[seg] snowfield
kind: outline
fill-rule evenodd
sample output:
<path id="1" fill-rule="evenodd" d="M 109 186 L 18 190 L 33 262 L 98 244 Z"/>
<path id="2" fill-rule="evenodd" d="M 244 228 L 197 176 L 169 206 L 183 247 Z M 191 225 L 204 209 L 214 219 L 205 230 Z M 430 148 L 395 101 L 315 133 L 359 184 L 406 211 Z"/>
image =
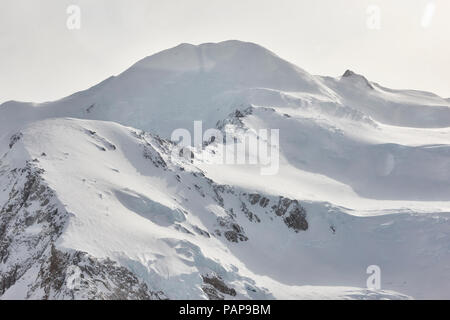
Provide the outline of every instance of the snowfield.
<path id="1" fill-rule="evenodd" d="M 40 104 L 8 102 L 0 106 L 0 299 L 411 299 L 450 298 L 450 102 L 431 93 L 384 88 L 351 71 L 338 78 L 313 76 L 256 44 L 227 40 L 219 44 L 182 45 L 143 59 L 121 74 L 87 90 L 57 101 Z M 192 150 L 192 159 L 174 155 L 175 144 L 168 139 L 177 127 L 192 130 L 194 120 L 202 120 L 204 129 L 216 127 L 240 142 L 247 133 L 258 135 L 259 129 L 279 129 L 279 171 L 276 175 L 262 176 L 258 165 L 220 165 L 213 162 L 220 157 L 222 141 L 213 141 L 200 150 Z M 367 266 L 378 265 L 381 271 L 381 289 L 366 289 Z"/>

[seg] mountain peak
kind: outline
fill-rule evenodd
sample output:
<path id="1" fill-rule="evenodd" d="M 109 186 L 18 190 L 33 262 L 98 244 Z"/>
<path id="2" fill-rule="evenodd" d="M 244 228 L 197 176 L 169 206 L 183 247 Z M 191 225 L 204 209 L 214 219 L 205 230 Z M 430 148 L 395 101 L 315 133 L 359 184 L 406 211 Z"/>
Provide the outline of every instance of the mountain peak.
<path id="1" fill-rule="evenodd" d="M 139 61 L 130 68 L 133 69 L 154 69 L 179 72 L 194 71 L 209 71 L 218 65 L 232 62 L 240 64 L 250 58 L 267 63 L 271 60 L 280 60 L 276 63 L 286 62 L 267 49 L 254 43 L 237 40 L 228 40 L 223 42 L 213 43 L 204 43 L 197 45 L 186 43 L 182 43 L 174 47 L 149 56 Z"/>
<path id="2" fill-rule="evenodd" d="M 367 78 L 349 69 L 347 69 L 342 76 L 341 79 L 353 79 L 353 80 L 355 83 L 359 83 L 371 89 L 375 89 L 374 88 L 371 83 L 367 80 Z"/>
<path id="3" fill-rule="evenodd" d="M 342 76 L 343 77 L 349 77 L 355 75 L 356 75 L 356 73 L 349 69 L 347 69 Z"/>
<path id="4" fill-rule="evenodd" d="M 185 43 L 144 58 L 122 74 L 129 78 L 138 76 L 141 82 L 150 79 L 158 83 L 174 81 L 173 76 L 178 81 L 184 76 L 184 82 L 196 81 L 203 76 L 207 86 L 214 89 L 221 88 L 234 89 L 253 88 L 268 88 L 286 91 L 301 91 L 313 93 L 322 93 L 321 84 L 310 74 L 291 63 L 281 58 L 271 51 L 255 43 L 233 40 L 228 40 L 223 42 L 213 43 L 205 43 L 197 45 Z"/>

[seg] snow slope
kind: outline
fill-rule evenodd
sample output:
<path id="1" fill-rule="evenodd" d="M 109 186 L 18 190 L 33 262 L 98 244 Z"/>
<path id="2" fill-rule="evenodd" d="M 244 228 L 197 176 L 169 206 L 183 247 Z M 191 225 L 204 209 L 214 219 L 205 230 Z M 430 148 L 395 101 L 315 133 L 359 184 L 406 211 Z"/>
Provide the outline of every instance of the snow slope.
<path id="1" fill-rule="evenodd" d="M 406 208 L 422 211 L 450 211 L 450 145 L 450 128 L 401 128 L 376 123 L 376 126 L 358 121 L 341 120 L 292 108 L 275 107 L 271 108 L 254 106 L 247 109 L 248 116 L 240 119 L 241 124 L 228 126 L 227 131 L 235 134 L 238 138 L 248 132 L 254 132 L 266 128 L 280 128 L 280 171 L 274 176 L 258 176 L 258 167 L 230 165 L 225 171 L 219 166 L 211 166 L 208 171 L 216 178 L 228 183 L 232 182 L 231 171 L 235 176 L 244 175 L 255 175 L 253 179 L 239 179 L 255 188 L 272 187 L 279 191 L 279 187 L 289 190 L 289 196 L 297 198 L 327 201 L 354 209 L 387 208 L 395 209 Z M 198 164 L 206 169 L 208 164 Z"/>
<path id="2" fill-rule="evenodd" d="M 184 44 L 143 59 L 118 76 L 110 78 L 94 87 L 58 101 L 39 104 L 9 102 L 0 106 L 0 275 L 0 298 L 127 298 L 131 299 L 276 298 L 450 298 L 450 146 L 450 102 L 430 93 L 387 89 L 348 70 L 339 78 L 313 76 L 258 45 L 236 41 L 195 46 Z M 239 141 L 249 132 L 257 136 L 259 129 L 280 129 L 280 169 L 276 175 L 262 176 L 258 165 L 219 165 L 210 163 L 221 156 L 221 142 L 215 141 L 201 151 L 193 151 L 193 161 L 171 155 L 174 144 L 165 139 L 177 128 L 192 129 L 194 120 L 203 120 L 204 129 L 216 127 L 231 134 Z M 379 265 L 382 273 L 382 290 L 365 290 L 368 265 Z M 52 282 L 49 272 L 59 274 Z M 121 279 L 128 278 L 126 288 Z"/>
<path id="3" fill-rule="evenodd" d="M 255 44 L 236 41 L 227 41 L 215 44 L 203 44 L 198 46 L 184 44 L 143 59 L 118 76 L 112 77 L 89 89 L 54 102 L 38 104 L 13 102 L 6 102 L 1 108 L 4 115 L 0 121 L 1 128 L 6 128 L 13 124 L 56 116 L 63 116 L 112 121 L 154 132 L 168 138 L 175 128 L 191 128 L 194 120 L 203 120 L 206 127 L 213 127 L 218 120 L 223 120 L 230 112 L 244 104 L 252 104 L 264 106 L 291 106 L 297 108 L 308 108 L 352 119 L 369 117 L 386 124 L 420 127 L 448 127 L 450 123 L 450 102 L 430 93 L 411 91 L 390 90 L 369 82 L 361 76 L 348 71 L 345 77 L 334 78 L 314 76 L 282 59 L 271 52 Z"/>
<path id="4" fill-rule="evenodd" d="M 3 107 L 8 113 L 8 118 L 14 118 L 20 122 L 53 116 L 66 116 L 113 121 L 169 136 L 173 129 L 190 126 L 194 120 L 202 119 L 211 128 L 217 121 L 225 118 L 242 98 L 256 88 L 276 88 L 282 90 L 307 92 L 315 95 L 328 90 L 319 80 L 293 65 L 281 59 L 271 52 L 255 44 L 236 41 L 228 41 L 217 44 L 206 44 L 198 46 L 184 44 L 143 59 L 118 76 L 109 78 L 96 86 L 58 101 L 36 105 L 7 102 Z M 8 123 L 0 122 L 4 128 Z"/>
<path id="5" fill-rule="evenodd" d="M 229 298 L 398 298 L 405 297 L 389 291 L 373 291 L 348 287 L 365 285 L 365 264 L 350 260 L 331 273 L 329 264 L 323 264 L 324 270 L 318 270 L 315 259 L 332 259 L 337 246 L 343 249 L 346 245 L 345 223 L 363 233 L 362 226 L 372 232 L 387 219 L 359 223 L 328 204 L 297 202 L 230 186 L 221 186 L 206 178 L 203 173 L 182 158 L 173 160 L 168 153 L 169 143 L 131 128 L 127 128 L 113 123 L 70 119 L 54 119 L 34 123 L 21 130 L 21 138 L 14 143 L 10 150 L 8 143 L 2 143 L 2 174 L 27 165 L 39 172 L 39 177 L 55 195 L 60 212 L 65 211 L 61 234 L 52 241 L 54 249 L 46 247 L 41 249 L 82 253 L 101 261 L 108 258 L 117 261 L 144 282 L 152 293 L 158 292 L 165 297 L 195 299 L 225 295 Z M 3 293 L 3 298 L 41 297 L 38 290 L 29 288 L 43 286 L 30 273 L 39 268 L 39 260 L 29 265 L 30 269 L 17 272 L 16 282 Z M 1 264 L 4 274 L 36 249 L 27 247 L 24 243 L 41 240 L 31 239 L 6 248 L 6 263 Z M 44 222 L 33 220 L 12 236 L 12 241 L 41 232 Z M 66 287 L 78 288 L 81 272 L 75 272 L 64 280 Z M 228 290 L 217 291 L 214 287 L 207 291 L 208 279 L 221 279 Z M 30 214 L 48 201 L 43 196 L 40 204 L 24 204 Z M 320 249 L 326 242 L 335 244 L 321 253 L 313 248 Z M 398 223 L 412 219 L 406 215 L 397 217 Z M 338 280 L 345 268 L 350 268 L 347 276 Z M 426 225 L 442 217 L 437 216 L 426 220 Z M 330 229 L 331 224 L 338 230 L 336 236 Z M 313 284 L 320 287 L 308 288 L 305 284 Z M 384 236 L 374 234 L 382 242 Z M 325 285 L 336 287 L 329 290 Z M 71 268 L 77 270 L 75 263 Z"/>

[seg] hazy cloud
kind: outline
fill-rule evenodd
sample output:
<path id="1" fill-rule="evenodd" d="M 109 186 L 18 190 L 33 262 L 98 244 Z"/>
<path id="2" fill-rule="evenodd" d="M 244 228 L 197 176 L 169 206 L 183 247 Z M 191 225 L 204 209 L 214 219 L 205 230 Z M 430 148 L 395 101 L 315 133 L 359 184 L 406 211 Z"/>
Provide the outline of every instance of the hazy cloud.
<path id="1" fill-rule="evenodd" d="M 183 42 L 198 44 L 233 39 L 256 42 L 312 73 L 335 76 L 350 68 L 383 85 L 396 88 L 408 88 L 432 91 L 446 97 L 450 97 L 450 1 L 406 0 L 317 0 L 313 1 L 295 0 L 281 0 L 277 1 L 257 0 L 234 1 L 204 0 L 177 1 L 173 0 L 70 0 L 2 0 L 0 6 L 0 102 L 11 100 L 45 101 L 58 98 L 93 85 L 113 74 L 119 73 L 143 57 Z M 81 10 L 81 29 L 67 29 L 68 5 L 78 5 Z M 368 10 L 370 5 L 380 7 L 380 28 L 373 29 L 367 28 Z M 427 9 L 430 3 L 434 3 L 434 10 Z"/>

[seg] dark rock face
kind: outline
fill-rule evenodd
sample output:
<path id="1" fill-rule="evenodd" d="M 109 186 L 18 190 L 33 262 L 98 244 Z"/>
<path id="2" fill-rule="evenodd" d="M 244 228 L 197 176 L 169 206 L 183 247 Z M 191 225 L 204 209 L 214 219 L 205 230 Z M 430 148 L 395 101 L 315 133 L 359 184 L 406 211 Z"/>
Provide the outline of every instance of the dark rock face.
<path id="1" fill-rule="evenodd" d="M 275 203 L 270 207 L 272 213 L 279 217 L 283 217 L 283 220 L 285 224 L 296 232 L 308 230 L 307 214 L 305 209 L 301 206 L 298 200 L 292 200 L 287 198 L 281 197 L 278 198 L 278 201 L 274 199 L 272 200 L 260 194 L 255 193 L 253 194 L 249 194 L 248 197 L 249 203 L 254 206 L 258 206 L 264 209 L 271 203 Z M 248 215 L 248 209 L 244 206 L 241 210 L 246 214 L 250 221 L 253 221 L 253 217 L 256 217 L 258 223 L 260 221 L 257 215 Z"/>
<path id="2" fill-rule="evenodd" d="M 247 241 L 248 239 L 245 235 L 243 228 L 238 224 L 230 217 L 229 218 L 225 218 L 219 217 L 218 220 L 219 225 L 224 229 L 225 229 L 224 234 L 225 237 L 228 241 L 238 243 L 236 242 L 243 241 Z"/>
<path id="3" fill-rule="evenodd" d="M 297 200 L 292 200 L 283 197 L 279 197 L 278 204 L 271 206 L 277 216 L 283 216 L 285 224 L 290 228 L 292 228 L 295 232 L 304 231 L 308 229 L 308 223 L 306 219 L 306 210 L 301 206 Z"/>
<path id="4" fill-rule="evenodd" d="M 360 81 L 368 88 L 372 90 L 374 90 L 374 88 L 370 82 L 365 77 L 350 70 L 346 70 L 342 76 L 344 78 L 348 78 L 352 77 L 356 78 Z"/>
<path id="5" fill-rule="evenodd" d="M 300 204 L 297 200 L 293 200 L 279 196 L 278 200 L 269 198 L 259 194 L 249 194 L 243 193 L 237 195 L 240 202 L 240 207 L 227 209 L 228 216 L 226 218 L 222 217 L 218 218 L 217 220 L 221 230 L 216 230 L 216 235 L 221 236 L 223 234 L 228 241 L 236 243 L 242 241 L 247 241 L 248 239 L 242 226 L 239 225 L 238 222 L 240 215 L 244 216 L 249 222 L 260 223 L 261 219 L 258 215 L 254 213 L 257 210 L 265 212 L 265 214 L 281 217 L 286 226 L 296 232 L 308 230 L 307 212 Z M 221 203 L 224 207 L 226 204 Z M 273 205 L 269 206 L 271 202 Z"/>
<path id="6" fill-rule="evenodd" d="M 9 194 L 9 198 L 0 210 L 0 297 L 11 287 L 23 278 L 28 271 L 37 274 L 29 284 L 26 298 L 35 299 L 165 299 L 163 292 L 153 292 L 129 270 L 108 259 L 100 260 L 78 251 L 63 252 L 55 248 L 55 244 L 67 222 L 69 215 L 42 178 L 43 170 L 35 167 L 32 162 L 28 162 L 23 169 L 14 169 L 1 175 L 2 180 L 9 182 L 2 191 Z"/>
<path id="7" fill-rule="evenodd" d="M 236 293 L 235 289 L 228 287 L 225 283 L 220 276 L 214 275 L 208 276 L 202 276 L 205 285 L 201 288 L 207 295 L 210 300 L 224 300 L 224 296 L 223 294 L 235 297 Z"/>
<path id="8" fill-rule="evenodd" d="M 215 229 L 215 233 L 218 237 L 224 235 L 227 240 L 235 243 L 248 240 L 243 227 L 240 224 L 241 217 L 245 217 L 248 221 L 256 223 L 261 223 L 262 219 L 261 213 L 270 216 L 281 217 L 286 226 L 296 232 L 308 230 L 307 212 L 300 204 L 298 200 L 292 200 L 281 196 L 277 198 L 267 196 L 257 193 L 248 194 L 244 192 L 240 192 L 229 186 L 218 185 L 201 174 L 201 177 L 205 178 L 208 183 L 205 188 L 200 189 L 202 196 L 205 197 L 205 193 L 210 195 L 217 203 L 220 207 L 224 208 L 227 215 L 226 217 L 220 217 L 217 219 L 220 229 Z M 198 174 L 192 174 L 198 178 Z M 198 188 L 196 184 L 193 187 Z"/>
<path id="9" fill-rule="evenodd" d="M 278 202 L 277 204 L 272 206 L 273 211 L 274 211 L 277 216 L 284 216 L 293 202 L 293 201 L 287 198 L 281 197 L 280 197 Z"/>
<path id="10" fill-rule="evenodd" d="M 91 104 L 86 110 L 87 113 L 91 113 L 93 110 L 95 106 L 95 104 Z"/>
<path id="11" fill-rule="evenodd" d="M 355 75 L 355 73 L 351 70 L 348 69 L 344 72 L 343 77 L 349 77 Z"/>
<path id="12" fill-rule="evenodd" d="M 105 151 L 109 150 L 112 151 L 116 150 L 117 148 L 116 146 L 104 138 L 100 136 L 94 131 L 87 129 L 85 129 L 85 133 L 86 133 L 91 137 L 93 141 L 96 141 L 94 143 L 100 150 Z"/>
<path id="13" fill-rule="evenodd" d="M 210 235 L 210 234 L 206 231 L 202 229 L 197 226 L 193 226 L 194 231 L 198 234 L 208 238 L 212 237 Z"/>
<path id="14" fill-rule="evenodd" d="M 167 168 L 167 164 L 166 163 L 160 155 L 151 148 L 151 146 L 147 145 L 144 146 L 144 150 L 143 152 L 144 158 L 149 159 L 155 166 L 156 167 L 161 167 L 165 169 Z"/>
<path id="15" fill-rule="evenodd" d="M 19 132 L 20 133 L 17 133 L 12 136 L 11 135 L 9 146 L 10 150 L 14 145 L 14 144 L 22 138 L 23 134 Z"/>
<path id="16" fill-rule="evenodd" d="M 53 201 L 53 193 L 43 182 L 40 176 L 43 170 L 33 168 L 29 161 L 25 168 L 9 172 L 6 178 L 10 181 L 9 188 L 9 198 L 0 211 L 0 266 L 3 271 L 0 275 L 0 296 L 22 276 L 23 276 L 32 265 L 45 254 L 48 244 L 55 241 L 61 233 L 67 214 L 59 208 L 57 203 Z M 40 232 L 25 232 L 29 228 L 33 228 Z M 17 248 L 21 248 L 25 252 L 20 252 Z M 32 205 L 35 209 L 31 210 Z"/>
<path id="17" fill-rule="evenodd" d="M 238 109 L 231 113 L 225 120 L 219 121 L 218 121 L 216 125 L 217 129 L 223 131 L 226 126 L 226 125 L 231 124 L 236 125 L 239 127 L 243 127 L 243 125 L 242 118 L 246 118 L 244 117 L 250 115 L 254 112 L 254 107 L 250 105 L 241 105 Z M 223 138 L 225 139 L 226 135 L 224 133 Z"/>
<path id="18" fill-rule="evenodd" d="M 252 205 L 254 205 L 258 202 L 260 201 L 261 195 L 257 194 L 249 194 L 249 200 Z"/>
<path id="19" fill-rule="evenodd" d="M 264 208 L 269 204 L 270 200 L 267 198 L 259 194 L 249 194 L 248 197 L 251 204 L 254 205 L 258 203 L 263 208 Z"/>
<path id="20" fill-rule="evenodd" d="M 168 167 L 166 162 L 161 155 L 161 152 L 165 152 L 168 153 L 170 143 L 164 140 L 157 136 L 154 137 L 149 135 L 144 132 L 133 132 L 133 136 L 137 138 L 142 141 L 143 150 L 143 154 L 144 158 L 150 160 L 156 168 L 161 168 L 167 171 Z"/>
<path id="21" fill-rule="evenodd" d="M 289 216 L 287 216 L 283 219 L 288 227 L 293 229 L 297 232 L 303 230 L 303 231 L 308 229 L 308 223 L 306 219 L 306 214 L 305 210 L 301 207 L 297 207 L 290 211 Z"/>
<path id="22" fill-rule="evenodd" d="M 0 297 L 19 281 L 26 281 L 27 288 L 26 298 L 35 299 L 166 299 L 165 293 L 153 291 L 131 271 L 108 259 L 97 259 L 83 252 L 57 248 L 55 244 L 70 219 L 70 215 L 43 178 L 44 170 L 38 168 L 40 162 L 28 161 L 25 167 L 21 169 L 4 170 L 0 172 L 0 181 L 3 194 L 8 195 L 8 199 L 0 209 Z M 219 217 L 213 212 L 210 221 L 205 227 L 181 223 L 174 226 L 178 231 L 191 235 L 208 238 L 215 237 L 223 237 L 223 241 L 238 244 L 249 240 L 244 228 L 257 228 L 259 223 L 281 219 L 288 228 L 296 232 L 308 230 L 307 213 L 298 201 L 282 197 L 277 197 L 256 193 L 248 193 L 239 188 L 217 184 L 195 168 L 183 171 L 178 163 L 172 163 L 170 156 L 173 145 L 166 141 L 143 133 L 132 132 L 133 136 L 140 140 L 144 158 L 150 160 L 150 165 L 172 174 L 175 180 L 186 185 L 187 189 L 199 194 L 204 202 L 224 214 Z M 226 295 L 235 297 L 236 291 L 228 286 L 220 276 L 203 276 L 203 290 L 210 299 L 224 299 Z M 94 131 L 86 129 L 86 133 L 95 145 L 103 147 L 105 152 L 114 152 L 117 148 Z M 17 139 L 12 139 L 12 147 L 20 138 L 20 134 Z M 32 280 L 23 280 L 30 279 L 28 271 L 32 273 Z M 187 158 L 186 169 L 190 165 Z"/>
<path id="23" fill-rule="evenodd" d="M 50 257 L 42 264 L 38 274 L 38 280 L 31 290 L 43 290 L 45 294 L 42 299 L 56 298 L 87 299 L 116 300 L 144 300 L 165 299 L 163 292 L 152 292 L 148 289 L 147 285 L 139 281 L 136 276 L 127 269 L 108 259 L 102 260 L 96 259 L 85 253 L 77 251 L 70 253 L 59 252 L 53 245 L 50 250 Z"/>
<path id="24" fill-rule="evenodd" d="M 244 213 L 249 220 L 249 221 L 254 222 L 254 221 L 259 223 L 260 222 L 261 222 L 260 218 L 255 214 L 250 211 L 247 207 L 245 203 L 242 202 L 241 207 L 242 212 Z"/>

